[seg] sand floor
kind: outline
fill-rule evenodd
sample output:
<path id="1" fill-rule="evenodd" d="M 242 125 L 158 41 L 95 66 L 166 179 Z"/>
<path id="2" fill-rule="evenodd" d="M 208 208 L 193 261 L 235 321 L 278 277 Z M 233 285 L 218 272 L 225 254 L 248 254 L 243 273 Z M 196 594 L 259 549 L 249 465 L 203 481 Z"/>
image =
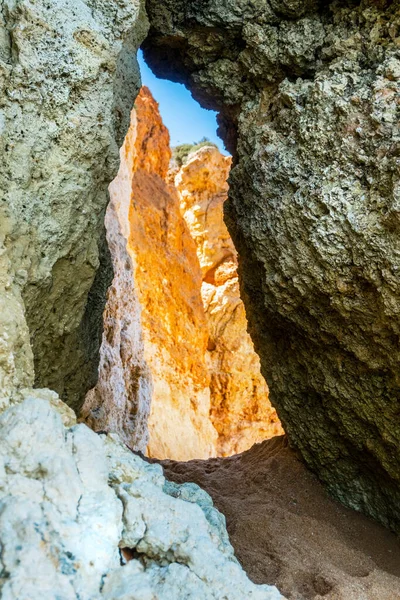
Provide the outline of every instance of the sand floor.
<path id="1" fill-rule="evenodd" d="M 162 462 L 167 478 L 177 482 L 192 481 L 197 483 L 211 495 L 218 509 L 225 514 L 229 533 L 238 558 L 253 581 L 276 585 L 288 600 L 400 600 L 400 543 L 397 537 L 364 516 L 346 508 L 329 498 L 320 483 L 304 466 L 289 447 L 284 436 L 257 445 L 247 452 L 230 458 L 191 461 L 186 463 Z"/>

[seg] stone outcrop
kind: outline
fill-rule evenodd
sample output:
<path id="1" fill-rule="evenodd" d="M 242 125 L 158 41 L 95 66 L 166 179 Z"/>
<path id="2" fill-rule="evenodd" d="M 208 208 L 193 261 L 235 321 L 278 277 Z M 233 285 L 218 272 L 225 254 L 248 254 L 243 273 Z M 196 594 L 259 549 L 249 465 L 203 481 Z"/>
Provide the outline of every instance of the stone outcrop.
<path id="1" fill-rule="evenodd" d="M 95 431 L 113 431 L 118 433 L 124 442 L 134 449 L 145 452 L 148 442 L 148 422 L 152 393 L 152 384 L 151 373 L 145 359 L 141 317 L 141 306 L 136 292 L 135 275 L 135 256 L 130 245 L 130 223 L 129 219 L 131 199 L 132 182 L 137 162 L 136 143 L 137 125 L 136 110 L 132 110 L 130 126 L 120 153 L 121 162 L 118 174 L 110 186 L 110 200 L 106 213 L 105 221 L 108 245 L 112 258 L 114 273 L 112 284 L 108 291 L 104 319 L 98 381 L 95 387 L 88 393 L 80 414 L 82 419 Z"/>
<path id="2" fill-rule="evenodd" d="M 228 188 L 227 180 L 232 159 L 222 155 L 216 147 L 207 146 L 190 155 L 175 177 L 175 185 L 179 193 L 181 210 L 196 245 L 203 279 L 201 291 L 207 321 L 208 339 L 206 359 L 210 376 L 210 400 L 211 404 L 210 419 L 218 433 L 217 453 L 220 457 L 242 452 L 258 442 L 283 433 L 279 420 L 268 399 L 268 387 L 260 372 L 260 363 L 247 330 L 247 323 L 244 306 L 240 296 L 237 268 L 237 255 L 232 241 L 223 220 L 223 206 L 227 198 Z"/>
<path id="3" fill-rule="evenodd" d="M 130 108 L 140 85 L 135 53 L 147 30 L 147 21 L 140 0 L 122 0 L 115 8 L 112 2 L 60 0 L 56 3 L 3 0 L 0 7 L 0 139 L 2 159 L 0 169 L 0 378 L 2 405 L 14 389 L 33 384 L 54 387 L 71 406 L 79 408 L 87 391 L 96 381 L 105 293 L 111 279 L 111 266 L 104 233 L 104 213 L 108 198 L 107 187 L 117 170 L 118 152 L 127 128 Z"/>
<path id="4" fill-rule="evenodd" d="M 24 402 L 10 408 L 0 416 L 0 476 L 0 593 L 3 600 L 62 600 L 121 600 L 170 599 L 239 600 L 278 600 L 282 597 L 275 588 L 251 583 L 235 558 L 225 530 L 225 518 L 214 508 L 210 497 L 194 484 L 178 485 L 166 482 L 160 466 L 147 464 L 112 436 L 98 435 L 82 424 L 74 426 L 72 412 L 55 397 L 49 403 L 49 392 L 36 391 L 27 394 Z"/>
<path id="5" fill-rule="evenodd" d="M 151 466 L 127 449 L 116 437 L 96 434 L 83 424 L 76 425 L 75 412 L 50 389 L 31 389 L 33 382 L 52 384 L 73 407 L 79 407 L 86 391 L 96 380 L 100 325 L 109 270 L 100 260 L 105 244 L 103 220 L 108 184 L 116 172 L 119 145 L 125 133 L 126 122 L 139 82 L 134 53 L 147 29 L 140 3 L 120 1 L 117 5 L 104 1 L 42 3 L 5 0 L 0 7 L 0 48 L 2 93 L 0 120 L 2 149 L 0 223 L 0 509 L 0 597 L 5 600 L 115 600 L 129 597 L 133 600 L 183 598 L 278 600 L 281 596 L 275 588 L 251 584 L 235 558 L 225 528 L 224 517 L 215 510 L 208 495 L 195 486 L 178 486 L 165 481 L 160 467 Z M 130 206 L 111 202 L 107 215 L 108 237 L 117 270 L 109 296 L 124 295 L 131 314 L 120 314 L 119 327 L 108 340 L 103 364 L 119 355 L 135 367 L 123 382 L 127 390 L 142 385 L 144 402 L 148 397 L 149 376 L 143 356 L 132 278 L 133 264 L 124 228 L 115 217 Z M 122 162 L 117 185 L 131 187 L 131 172 Z M 143 444 L 146 437 L 131 405 L 131 422 Z M 108 389 L 122 384 L 117 363 Z M 121 394 L 121 404 L 130 398 Z"/>
<path id="6" fill-rule="evenodd" d="M 270 388 L 270 396 L 290 440 L 337 499 L 372 516 L 396 531 L 400 531 L 400 429 L 398 425 L 399 312 L 400 266 L 398 186 L 398 131 L 400 2 L 394 1 L 329 2 L 272 0 L 265 2 L 211 0 L 205 3 L 146 0 L 151 32 L 145 43 L 145 56 L 157 74 L 185 82 L 204 106 L 220 110 L 220 129 L 235 156 L 230 179 L 230 196 L 225 210 L 228 227 L 240 256 L 239 272 L 251 334 Z"/>
<path id="7" fill-rule="evenodd" d="M 94 429 L 118 432 L 130 447 L 143 451 L 147 448 L 148 455 L 162 458 L 173 457 L 178 460 L 215 455 L 216 432 L 209 419 L 210 405 L 209 376 L 205 359 L 208 337 L 206 320 L 201 295 L 201 273 L 194 243 L 180 211 L 177 191 L 166 180 L 171 156 L 168 131 L 163 124 L 156 103 L 147 88 L 142 88 L 132 112 L 131 126 L 121 155 L 121 172 L 111 187 L 112 206 L 116 210 L 107 214 L 107 228 L 110 235 L 117 226 L 116 239 L 122 234 L 122 241 L 111 247 L 116 269 L 115 280 L 123 278 L 126 285 L 113 285 L 107 302 L 98 386 L 88 397 L 82 412 L 83 419 Z M 131 383 L 138 375 L 143 385 L 134 387 Z M 123 325 L 126 319 L 132 324 L 128 329 Z M 125 268 L 127 252 L 129 256 L 129 267 Z M 124 345 L 119 341 L 123 328 Z M 109 340 L 113 340 L 111 353 Z M 115 376 L 120 384 L 115 386 Z"/>
<path id="8" fill-rule="evenodd" d="M 114 263 L 115 278 L 108 295 L 98 385 L 89 394 L 81 414 L 85 422 L 95 430 L 118 432 L 131 448 L 147 452 L 149 456 L 181 460 L 231 454 L 247 449 L 254 443 L 283 432 L 275 413 L 268 400 L 268 388 L 260 372 L 260 363 L 246 330 L 247 324 L 238 284 L 236 252 L 223 220 L 223 205 L 227 197 L 227 180 L 231 159 L 222 155 L 215 147 L 207 146 L 190 155 L 186 163 L 176 173 L 169 169 L 171 154 L 168 131 L 162 123 L 157 104 L 147 88 L 142 88 L 132 112 L 131 125 L 122 150 L 120 172 L 110 188 L 111 201 L 106 218 L 109 245 Z"/>

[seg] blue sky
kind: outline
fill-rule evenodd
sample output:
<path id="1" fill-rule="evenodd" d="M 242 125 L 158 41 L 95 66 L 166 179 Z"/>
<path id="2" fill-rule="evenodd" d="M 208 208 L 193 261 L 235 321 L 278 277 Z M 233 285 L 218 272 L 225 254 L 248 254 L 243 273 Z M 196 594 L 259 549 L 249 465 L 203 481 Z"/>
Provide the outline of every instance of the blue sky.
<path id="1" fill-rule="evenodd" d="M 157 78 L 152 72 L 144 61 L 142 51 L 139 51 L 138 56 L 142 79 L 142 83 L 148 87 L 159 104 L 161 116 L 170 133 L 171 139 L 171 147 L 179 144 L 196 142 L 205 137 L 218 144 L 219 148 L 223 150 L 223 144 L 216 133 L 217 125 L 215 112 L 203 109 L 192 97 L 190 93 L 183 85 Z"/>

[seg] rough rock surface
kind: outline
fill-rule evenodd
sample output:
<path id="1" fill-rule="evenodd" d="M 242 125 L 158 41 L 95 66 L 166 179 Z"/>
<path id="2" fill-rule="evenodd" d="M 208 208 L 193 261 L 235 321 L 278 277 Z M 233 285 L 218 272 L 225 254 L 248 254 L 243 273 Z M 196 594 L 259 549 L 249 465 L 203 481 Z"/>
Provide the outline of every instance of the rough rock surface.
<path id="1" fill-rule="evenodd" d="M 148 442 L 148 422 L 152 393 L 152 382 L 150 370 L 145 359 L 141 317 L 141 306 L 136 292 L 135 275 L 135 256 L 130 245 L 130 223 L 129 219 L 131 198 L 132 182 L 138 158 L 136 151 L 137 120 L 135 108 L 131 115 L 131 124 L 120 153 L 121 160 L 118 174 L 110 186 L 110 200 L 106 213 L 105 221 L 108 246 L 112 257 L 114 276 L 111 286 L 108 291 L 104 319 L 98 381 L 95 387 L 88 393 L 80 414 L 81 418 L 95 431 L 116 431 L 123 441 L 136 450 L 145 452 Z"/>
<path id="2" fill-rule="evenodd" d="M 27 392 L 25 401 L 6 410 L 0 417 L 0 593 L 2 600 L 127 600 L 198 600 L 242 600 L 246 598 L 257 600 L 278 600 L 282 597 L 274 587 L 256 585 L 249 581 L 236 559 L 226 534 L 223 516 L 213 507 L 210 497 L 195 485 L 176 486 L 165 481 L 160 466 L 147 464 L 112 436 L 99 436 L 84 425 L 62 425 L 69 408 L 53 398 L 53 406 L 43 397 L 50 393 L 37 391 Z"/>
<path id="3" fill-rule="evenodd" d="M 179 483 L 196 482 L 212 496 L 216 506 L 226 516 L 228 532 L 236 554 L 246 571 L 255 583 L 274 583 L 289 600 L 400 600 L 400 540 L 380 525 L 360 514 L 346 508 L 329 497 L 316 477 L 309 472 L 289 447 L 285 438 L 279 437 L 254 446 L 251 450 L 233 457 L 183 463 L 163 462 L 165 477 Z"/>
<path id="4" fill-rule="evenodd" d="M 111 187 L 112 207 L 107 216 L 108 235 L 116 239 L 110 251 L 115 258 L 116 280 L 121 280 L 124 285 L 113 285 L 108 298 L 100 366 L 99 383 L 87 400 L 81 415 L 95 431 L 105 430 L 118 432 L 130 447 L 144 451 L 148 442 L 147 452 L 151 456 L 181 460 L 215 455 L 217 433 L 209 419 L 210 405 L 209 375 L 205 358 L 208 338 L 207 325 L 201 295 L 201 273 L 195 245 L 180 211 L 177 191 L 167 181 L 170 158 L 169 134 L 162 122 L 157 105 L 147 88 L 142 89 L 135 103 L 130 130 L 122 154 L 121 172 Z M 145 385 L 135 385 L 135 377 Z"/>
<path id="5" fill-rule="evenodd" d="M 247 324 L 238 284 L 236 252 L 223 220 L 223 205 L 227 197 L 227 179 L 231 161 L 215 148 L 206 147 L 190 155 L 189 160 L 178 172 L 168 171 L 171 157 L 168 132 L 162 123 L 157 104 L 147 88 L 143 88 L 132 112 L 131 125 L 122 150 L 120 172 L 110 187 L 111 200 L 106 217 L 107 236 L 114 264 L 115 277 L 108 295 L 97 387 L 89 393 L 81 414 L 85 422 L 96 431 L 115 431 L 133 449 L 144 451 L 146 447 L 149 456 L 179 460 L 232 454 L 247 449 L 254 443 L 283 432 L 275 413 L 268 400 L 268 389 L 260 371 L 260 363 L 246 330 Z"/>
<path id="6" fill-rule="evenodd" d="M 105 291 L 111 279 L 110 262 L 104 234 L 104 212 L 108 197 L 107 186 L 117 170 L 118 148 L 127 129 L 130 107 L 140 85 L 135 53 L 148 28 L 141 1 L 137 0 L 121 0 L 117 6 L 109 0 L 60 0 L 55 3 L 25 0 L 3 0 L 0 4 L 0 145 L 2 157 L 0 171 L 0 381 L 2 405 L 12 390 L 33 384 L 54 387 L 71 406 L 79 407 L 86 392 L 96 381 Z"/>
<path id="7" fill-rule="evenodd" d="M 210 376 L 210 400 L 211 404 L 210 419 L 218 433 L 217 452 L 218 456 L 227 456 L 247 450 L 255 443 L 283 433 L 279 420 L 268 399 L 268 387 L 260 372 L 260 363 L 247 330 L 247 323 L 244 306 L 240 296 L 237 268 L 237 255 L 232 241 L 223 220 L 223 205 L 227 198 L 228 188 L 227 180 L 232 159 L 222 155 L 217 148 L 210 146 L 201 149 L 192 154 L 176 175 L 175 183 L 180 199 L 180 207 L 191 234 L 196 243 L 203 280 L 201 291 L 208 327 L 207 363 Z"/>
<path id="8" fill-rule="evenodd" d="M 201 295 L 201 273 L 193 240 L 180 212 L 179 199 L 174 186 L 166 182 L 171 155 L 168 131 L 162 123 L 157 104 L 147 89 L 143 89 L 136 102 L 138 125 L 136 144 L 138 163 L 133 177 L 130 213 L 130 245 L 136 261 L 135 281 L 142 310 L 142 324 L 146 360 L 152 373 L 153 391 L 149 421 L 149 437 L 148 454 L 159 458 L 173 457 L 178 460 L 215 455 L 216 432 L 209 419 L 210 405 L 209 376 L 205 359 L 208 335 Z"/>
<path id="9" fill-rule="evenodd" d="M 230 198 L 226 206 L 227 223 L 239 254 L 241 283 L 251 334 L 270 388 L 270 396 L 290 440 L 336 498 L 400 532 L 399 335 L 400 331 L 399 148 L 400 5 L 398 1 L 374 0 L 326 2 L 291 0 L 185 2 L 181 0 L 146 0 L 151 29 L 145 45 L 147 59 L 158 74 L 186 82 L 204 105 L 221 110 L 221 130 L 236 156 L 230 180 Z"/>

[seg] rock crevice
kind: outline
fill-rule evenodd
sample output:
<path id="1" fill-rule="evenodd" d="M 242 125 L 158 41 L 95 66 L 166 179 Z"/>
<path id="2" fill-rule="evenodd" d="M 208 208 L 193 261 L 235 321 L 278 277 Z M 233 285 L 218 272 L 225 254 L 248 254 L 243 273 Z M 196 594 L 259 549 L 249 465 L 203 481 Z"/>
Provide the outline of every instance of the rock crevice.
<path id="1" fill-rule="evenodd" d="M 183 3 L 146 1 L 151 27 L 145 46 L 145 56 L 158 75 L 182 80 L 203 104 L 220 110 L 221 131 L 228 141 L 236 139 L 234 166 L 231 173 L 229 199 L 225 207 L 226 222 L 239 254 L 241 287 L 253 340 L 276 408 L 291 442 L 334 495 L 349 506 L 363 511 L 395 530 L 400 531 L 400 430 L 397 424 L 399 388 L 397 372 L 399 357 L 399 256 L 397 196 L 398 164 L 399 33 L 400 15 L 399 2 L 246 2 Z"/>
<path id="2" fill-rule="evenodd" d="M 169 134 L 162 122 L 157 104 L 147 88 L 143 88 L 136 101 L 129 132 L 122 151 L 120 173 L 110 188 L 111 202 L 106 219 L 110 249 L 114 261 L 115 277 L 108 296 L 98 384 L 88 397 L 82 412 L 83 419 L 94 429 L 118 432 L 130 447 L 147 452 L 151 457 L 184 460 L 237 453 L 264 439 L 283 432 L 268 398 L 268 388 L 260 372 L 260 364 L 247 331 L 247 322 L 238 284 L 236 252 L 223 220 L 223 206 L 227 197 L 230 157 L 223 156 L 216 147 L 206 145 L 191 154 L 180 168 L 170 168 Z"/>

